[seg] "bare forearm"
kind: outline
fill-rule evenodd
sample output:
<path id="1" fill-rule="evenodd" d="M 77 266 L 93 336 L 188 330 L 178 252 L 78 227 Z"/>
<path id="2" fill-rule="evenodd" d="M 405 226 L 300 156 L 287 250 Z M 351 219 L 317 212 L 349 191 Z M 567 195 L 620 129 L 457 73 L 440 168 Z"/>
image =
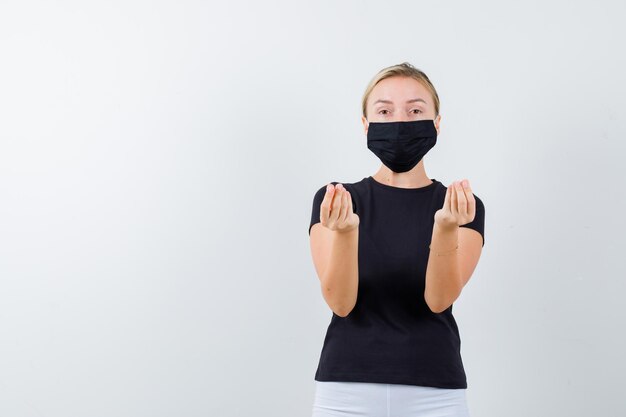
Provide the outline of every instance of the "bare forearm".
<path id="1" fill-rule="evenodd" d="M 448 308 L 458 297 L 462 289 L 461 277 L 458 256 L 458 251 L 453 251 L 458 242 L 458 226 L 451 227 L 446 229 L 441 228 L 437 223 L 435 223 L 431 240 L 431 249 L 427 266 L 426 275 L 425 291 L 424 295 L 427 303 L 431 310 L 438 313 Z M 442 253 L 439 257 L 436 253 Z"/>
<path id="2" fill-rule="evenodd" d="M 324 273 L 322 281 L 322 289 L 324 298 L 335 313 L 341 316 L 349 314 L 356 302 L 358 287 L 358 227 L 348 232 L 334 232 L 328 264 Z"/>

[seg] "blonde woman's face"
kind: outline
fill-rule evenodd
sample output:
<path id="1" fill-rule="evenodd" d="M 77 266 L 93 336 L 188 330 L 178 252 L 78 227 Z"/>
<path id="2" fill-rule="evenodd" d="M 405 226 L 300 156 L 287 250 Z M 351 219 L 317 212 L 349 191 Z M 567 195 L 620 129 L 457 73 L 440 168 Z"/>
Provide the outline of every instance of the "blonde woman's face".
<path id="1" fill-rule="evenodd" d="M 367 104 L 367 112 L 368 118 L 362 117 L 366 135 L 369 121 L 374 122 L 388 122 L 422 120 L 428 119 L 435 120 L 435 125 L 439 133 L 439 128 L 440 116 L 435 119 L 435 112 L 434 102 L 430 93 L 420 82 L 410 77 L 399 76 L 395 76 L 380 81 L 374 88 L 370 94 Z"/>

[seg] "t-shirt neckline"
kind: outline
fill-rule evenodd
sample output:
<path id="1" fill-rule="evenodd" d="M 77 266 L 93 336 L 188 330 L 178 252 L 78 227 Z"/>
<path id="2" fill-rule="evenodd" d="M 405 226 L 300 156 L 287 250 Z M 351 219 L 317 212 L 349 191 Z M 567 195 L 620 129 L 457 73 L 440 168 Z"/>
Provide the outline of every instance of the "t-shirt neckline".
<path id="1" fill-rule="evenodd" d="M 367 180 L 375 186 L 382 189 L 392 190 L 397 192 L 406 193 L 414 193 L 423 192 L 431 190 L 435 188 L 438 181 L 434 178 L 430 178 L 432 183 L 425 186 L 414 188 L 407 188 L 397 187 L 385 184 L 375 180 L 371 175 L 367 177 Z"/>

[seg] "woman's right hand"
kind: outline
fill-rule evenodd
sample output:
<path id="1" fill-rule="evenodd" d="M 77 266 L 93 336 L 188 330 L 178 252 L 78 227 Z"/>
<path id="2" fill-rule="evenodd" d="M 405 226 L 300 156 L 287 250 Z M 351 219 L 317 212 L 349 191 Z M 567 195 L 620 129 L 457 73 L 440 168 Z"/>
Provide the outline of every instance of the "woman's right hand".
<path id="1" fill-rule="evenodd" d="M 340 182 L 334 187 L 332 183 L 328 183 L 326 193 L 320 207 L 320 221 L 323 226 L 333 231 L 342 232 L 348 232 L 358 228 L 360 219 L 358 215 L 353 210 L 352 199 L 350 194 Z"/>

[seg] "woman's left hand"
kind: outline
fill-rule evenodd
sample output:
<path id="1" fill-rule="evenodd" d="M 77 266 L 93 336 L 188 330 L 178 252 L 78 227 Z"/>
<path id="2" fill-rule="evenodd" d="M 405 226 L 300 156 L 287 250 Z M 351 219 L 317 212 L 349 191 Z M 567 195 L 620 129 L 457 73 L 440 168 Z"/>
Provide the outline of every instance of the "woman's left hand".
<path id="1" fill-rule="evenodd" d="M 474 220 L 476 207 L 475 199 L 469 184 L 469 180 L 466 179 L 461 181 L 455 181 L 447 187 L 444 203 L 442 208 L 436 211 L 434 218 L 436 224 L 443 228 L 449 228 L 464 225 Z"/>

